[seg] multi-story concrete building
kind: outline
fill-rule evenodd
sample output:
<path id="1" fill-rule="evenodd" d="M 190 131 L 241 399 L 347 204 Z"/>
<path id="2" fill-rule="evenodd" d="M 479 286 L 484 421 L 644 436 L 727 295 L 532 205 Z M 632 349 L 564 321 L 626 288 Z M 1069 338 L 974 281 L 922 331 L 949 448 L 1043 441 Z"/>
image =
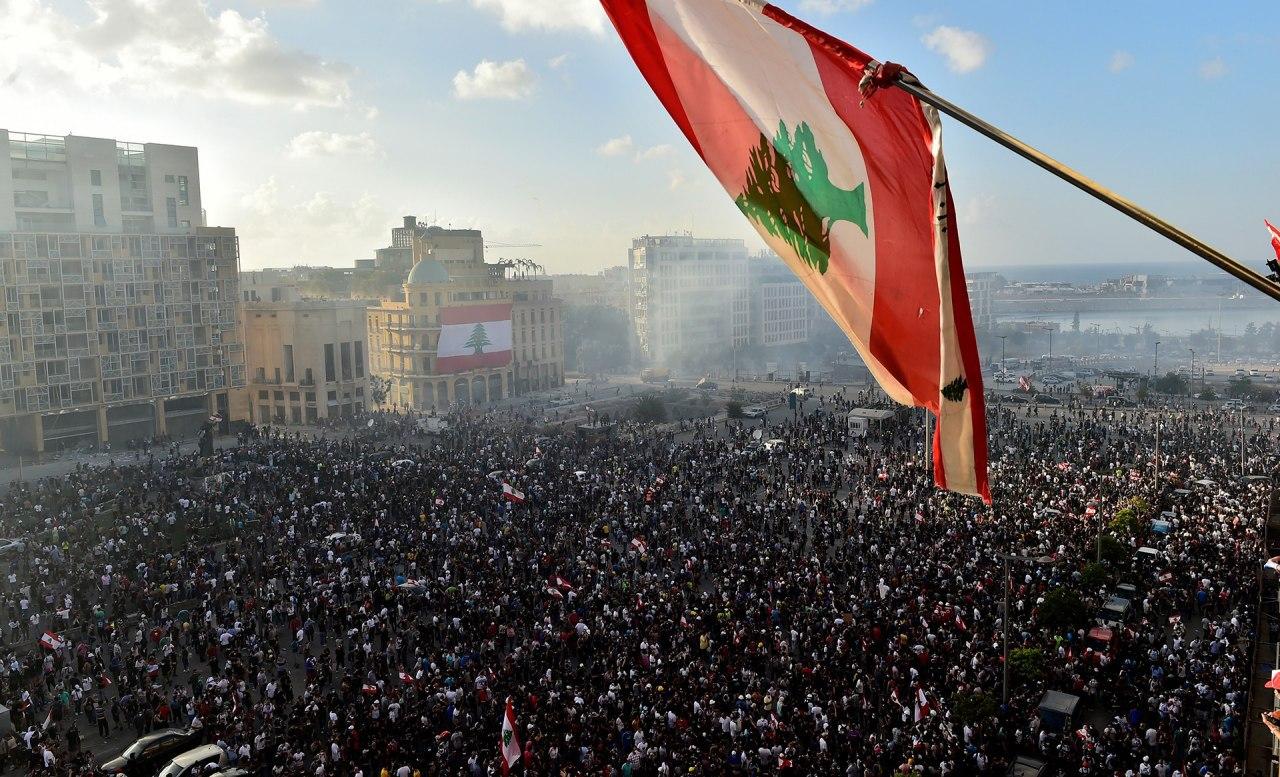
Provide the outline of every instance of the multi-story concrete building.
<path id="1" fill-rule="evenodd" d="M 0 131 L 0 285 L 5 313 L 0 319 L 0 444 L 12 451 L 41 453 L 50 448 L 78 447 L 163 434 L 181 438 L 195 432 L 213 412 L 231 419 L 230 390 L 245 384 L 243 343 L 236 313 L 238 294 L 238 242 L 233 229 L 201 227 L 200 190 L 196 148 Z"/>
<path id="2" fill-rule="evenodd" d="M 815 317 L 816 304 L 808 290 L 777 255 L 770 251 L 751 257 L 749 264 L 751 312 L 750 320 L 751 344 L 765 347 L 801 344 L 808 342 Z"/>
<path id="3" fill-rule="evenodd" d="M 292 424 L 316 424 L 319 419 L 356 414 L 365 411 L 371 398 L 367 362 L 367 303 L 361 301 L 300 299 L 285 286 L 276 298 L 291 297 L 277 301 L 258 300 L 241 303 L 248 375 L 247 398 L 250 419 L 257 423 Z"/>
<path id="4" fill-rule="evenodd" d="M 750 341 L 750 296 L 748 283 L 747 252 L 743 241 L 735 239 L 702 239 L 684 235 L 636 237 L 629 252 L 630 289 L 629 310 L 640 353 L 655 365 L 671 363 L 682 356 L 695 357 L 714 349 L 731 349 L 747 345 Z"/>
<path id="5" fill-rule="evenodd" d="M 967 273 L 965 277 L 970 303 L 971 314 L 974 327 L 978 330 L 989 330 L 994 326 L 993 297 L 1005 284 L 1005 279 L 1000 273 L 992 272 Z"/>
<path id="6" fill-rule="evenodd" d="M 479 230 L 446 230 L 418 225 L 413 217 L 406 217 L 404 229 L 396 228 L 396 239 L 411 242 L 415 263 L 404 284 L 404 301 L 386 301 L 369 310 L 369 342 L 372 373 L 388 381 L 388 402 L 396 407 L 423 409 L 445 408 L 457 404 L 484 404 L 509 396 L 563 385 L 562 303 L 554 297 L 551 278 L 504 264 L 484 261 L 483 240 Z M 459 371 L 438 356 L 443 324 L 466 312 L 460 309 L 481 306 L 510 317 L 510 357 L 503 362 Z"/>
<path id="7" fill-rule="evenodd" d="M 0 331 L 0 445 L 15 452 L 35 452 L 161 435 L 189 437 L 214 413 L 231 420 L 230 390 L 245 383 L 243 344 L 237 316 L 239 246 L 233 228 L 204 228 L 196 148 L 130 143 L 106 139 L 0 132 L 0 286 L 4 294 Z"/>

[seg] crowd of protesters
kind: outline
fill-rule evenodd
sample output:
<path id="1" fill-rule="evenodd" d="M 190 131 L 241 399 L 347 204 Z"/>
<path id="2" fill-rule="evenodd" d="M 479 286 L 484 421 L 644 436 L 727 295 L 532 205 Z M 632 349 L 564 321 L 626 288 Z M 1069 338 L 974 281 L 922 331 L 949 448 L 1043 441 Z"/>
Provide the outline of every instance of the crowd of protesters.
<path id="1" fill-rule="evenodd" d="M 0 504 L 0 531 L 24 545 L 0 549 L 7 614 L 0 691 L 14 723 L 7 765 L 48 774 L 86 773 L 137 736 L 165 727 L 196 728 L 236 766 L 257 775 L 486 775 L 500 773 L 500 722 L 510 699 L 523 772 L 531 775 L 1002 774 L 1016 754 L 1035 755 L 1066 775 L 1240 775 L 1268 483 L 1240 478 L 1241 468 L 1271 473 L 1275 429 L 1254 421 L 1244 437 L 1219 415 L 1189 412 L 1161 416 L 1159 496 L 1154 482 L 1157 416 L 1106 409 L 989 407 L 994 506 L 937 491 L 922 455 L 919 417 L 907 414 L 862 438 L 850 437 L 843 412 L 868 396 L 816 398 L 784 422 L 707 420 L 675 427 L 625 423 L 584 436 L 550 433 L 513 412 L 457 414 L 446 429 L 425 436 L 408 417 L 382 416 L 332 439 L 268 431 L 206 458 L 176 456 L 95 468 L 11 490 Z M 1088 637 L 1100 608 L 1122 582 L 1133 587 L 1132 612 L 1104 645 Z M 1081 713 L 1059 729 L 1042 721 L 1037 705 L 1047 688 L 1081 697 Z M 1019 658 L 1003 700 L 1005 554 L 1011 561 L 1008 649 Z M 1099 530 L 1130 506 L 1102 543 Z"/>

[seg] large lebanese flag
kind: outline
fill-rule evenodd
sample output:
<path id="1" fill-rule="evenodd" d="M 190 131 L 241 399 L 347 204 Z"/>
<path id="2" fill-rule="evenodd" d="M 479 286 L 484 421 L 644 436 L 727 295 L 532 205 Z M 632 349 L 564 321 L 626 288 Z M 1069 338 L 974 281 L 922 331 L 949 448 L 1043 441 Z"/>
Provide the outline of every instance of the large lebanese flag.
<path id="1" fill-rule="evenodd" d="M 448 307 L 441 311 L 441 331 L 437 349 L 436 370 L 438 374 L 456 373 L 479 368 L 507 366 L 511 361 L 513 352 L 512 344 L 511 303 Z"/>
<path id="2" fill-rule="evenodd" d="M 1264 219 L 1265 224 L 1271 239 L 1271 244 L 1277 255 L 1277 260 L 1280 260 L 1280 230 L 1269 221 Z"/>
<path id="3" fill-rule="evenodd" d="M 943 488 L 989 498 L 982 382 L 936 112 L 901 90 L 885 87 L 862 101 L 858 84 L 874 63 L 868 55 L 772 7 L 747 0 L 601 0 L 635 62 L 680 129 L 768 244 L 787 263 L 849 337 L 884 390 L 899 403 L 929 408 L 939 419 L 933 454 L 936 483 Z"/>

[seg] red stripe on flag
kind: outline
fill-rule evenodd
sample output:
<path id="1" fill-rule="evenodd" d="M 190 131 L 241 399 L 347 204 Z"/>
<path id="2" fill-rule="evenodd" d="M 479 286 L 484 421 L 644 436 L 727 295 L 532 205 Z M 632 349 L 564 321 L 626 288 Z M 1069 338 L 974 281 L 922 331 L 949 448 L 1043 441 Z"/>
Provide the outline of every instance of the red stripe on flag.
<path id="1" fill-rule="evenodd" d="M 509 321 L 511 317 L 512 303 L 497 303 L 493 304 L 447 307 L 442 309 L 440 323 L 443 325 L 485 323 L 495 321 Z"/>
<path id="2" fill-rule="evenodd" d="M 628 51 L 639 67 L 643 76 L 698 154 L 703 157 L 702 149 L 674 85 L 661 48 L 658 43 L 646 2 L 642 0 L 600 0 Z"/>
<path id="3" fill-rule="evenodd" d="M 488 352 L 477 355 L 472 354 L 437 358 L 435 364 L 436 374 L 456 373 L 481 368 L 506 366 L 512 361 L 513 352 L 510 348 L 502 351 Z"/>

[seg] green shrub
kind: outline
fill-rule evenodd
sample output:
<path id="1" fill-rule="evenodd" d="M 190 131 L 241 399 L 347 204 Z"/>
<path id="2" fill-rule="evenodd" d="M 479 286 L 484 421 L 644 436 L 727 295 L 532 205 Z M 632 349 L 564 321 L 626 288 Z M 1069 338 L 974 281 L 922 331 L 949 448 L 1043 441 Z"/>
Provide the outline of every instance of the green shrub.
<path id="1" fill-rule="evenodd" d="M 1016 682 L 1028 682 L 1038 680 L 1044 675 L 1044 655 L 1042 650 L 1037 648 L 1020 648 L 1010 651 L 1009 658 L 1011 675 Z"/>
<path id="2" fill-rule="evenodd" d="M 1048 591 L 1038 609 L 1038 619 L 1041 624 L 1055 630 L 1074 629 L 1084 624 L 1087 618 L 1085 604 L 1078 594 L 1061 586 Z"/>
<path id="3" fill-rule="evenodd" d="M 728 418 L 733 419 L 740 419 L 744 417 L 743 408 L 740 402 L 735 401 L 731 401 L 727 403 L 726 409 Z"/>
<path id="4" fill-rule="evenodd" d="M 1082 580 L 1084 584 L 1091 589 L 1095 589 L 1103 585 L 1109 580 L 1110 576 L 1109 572 L 1103 564 L 1095 562 L 1090 562 L 1082 569 L 1081 574 Z"/>
<path id="5" fill-rule="evenodd" d="M 961 724 L 970 724 L 979 723 L 995 716 L 997 712 L 997 705 L 995 700 L 990 694 L 980 691 L 961 691 L 952 698 L 950 705 L 951 710 L 957 721 Z"/>

